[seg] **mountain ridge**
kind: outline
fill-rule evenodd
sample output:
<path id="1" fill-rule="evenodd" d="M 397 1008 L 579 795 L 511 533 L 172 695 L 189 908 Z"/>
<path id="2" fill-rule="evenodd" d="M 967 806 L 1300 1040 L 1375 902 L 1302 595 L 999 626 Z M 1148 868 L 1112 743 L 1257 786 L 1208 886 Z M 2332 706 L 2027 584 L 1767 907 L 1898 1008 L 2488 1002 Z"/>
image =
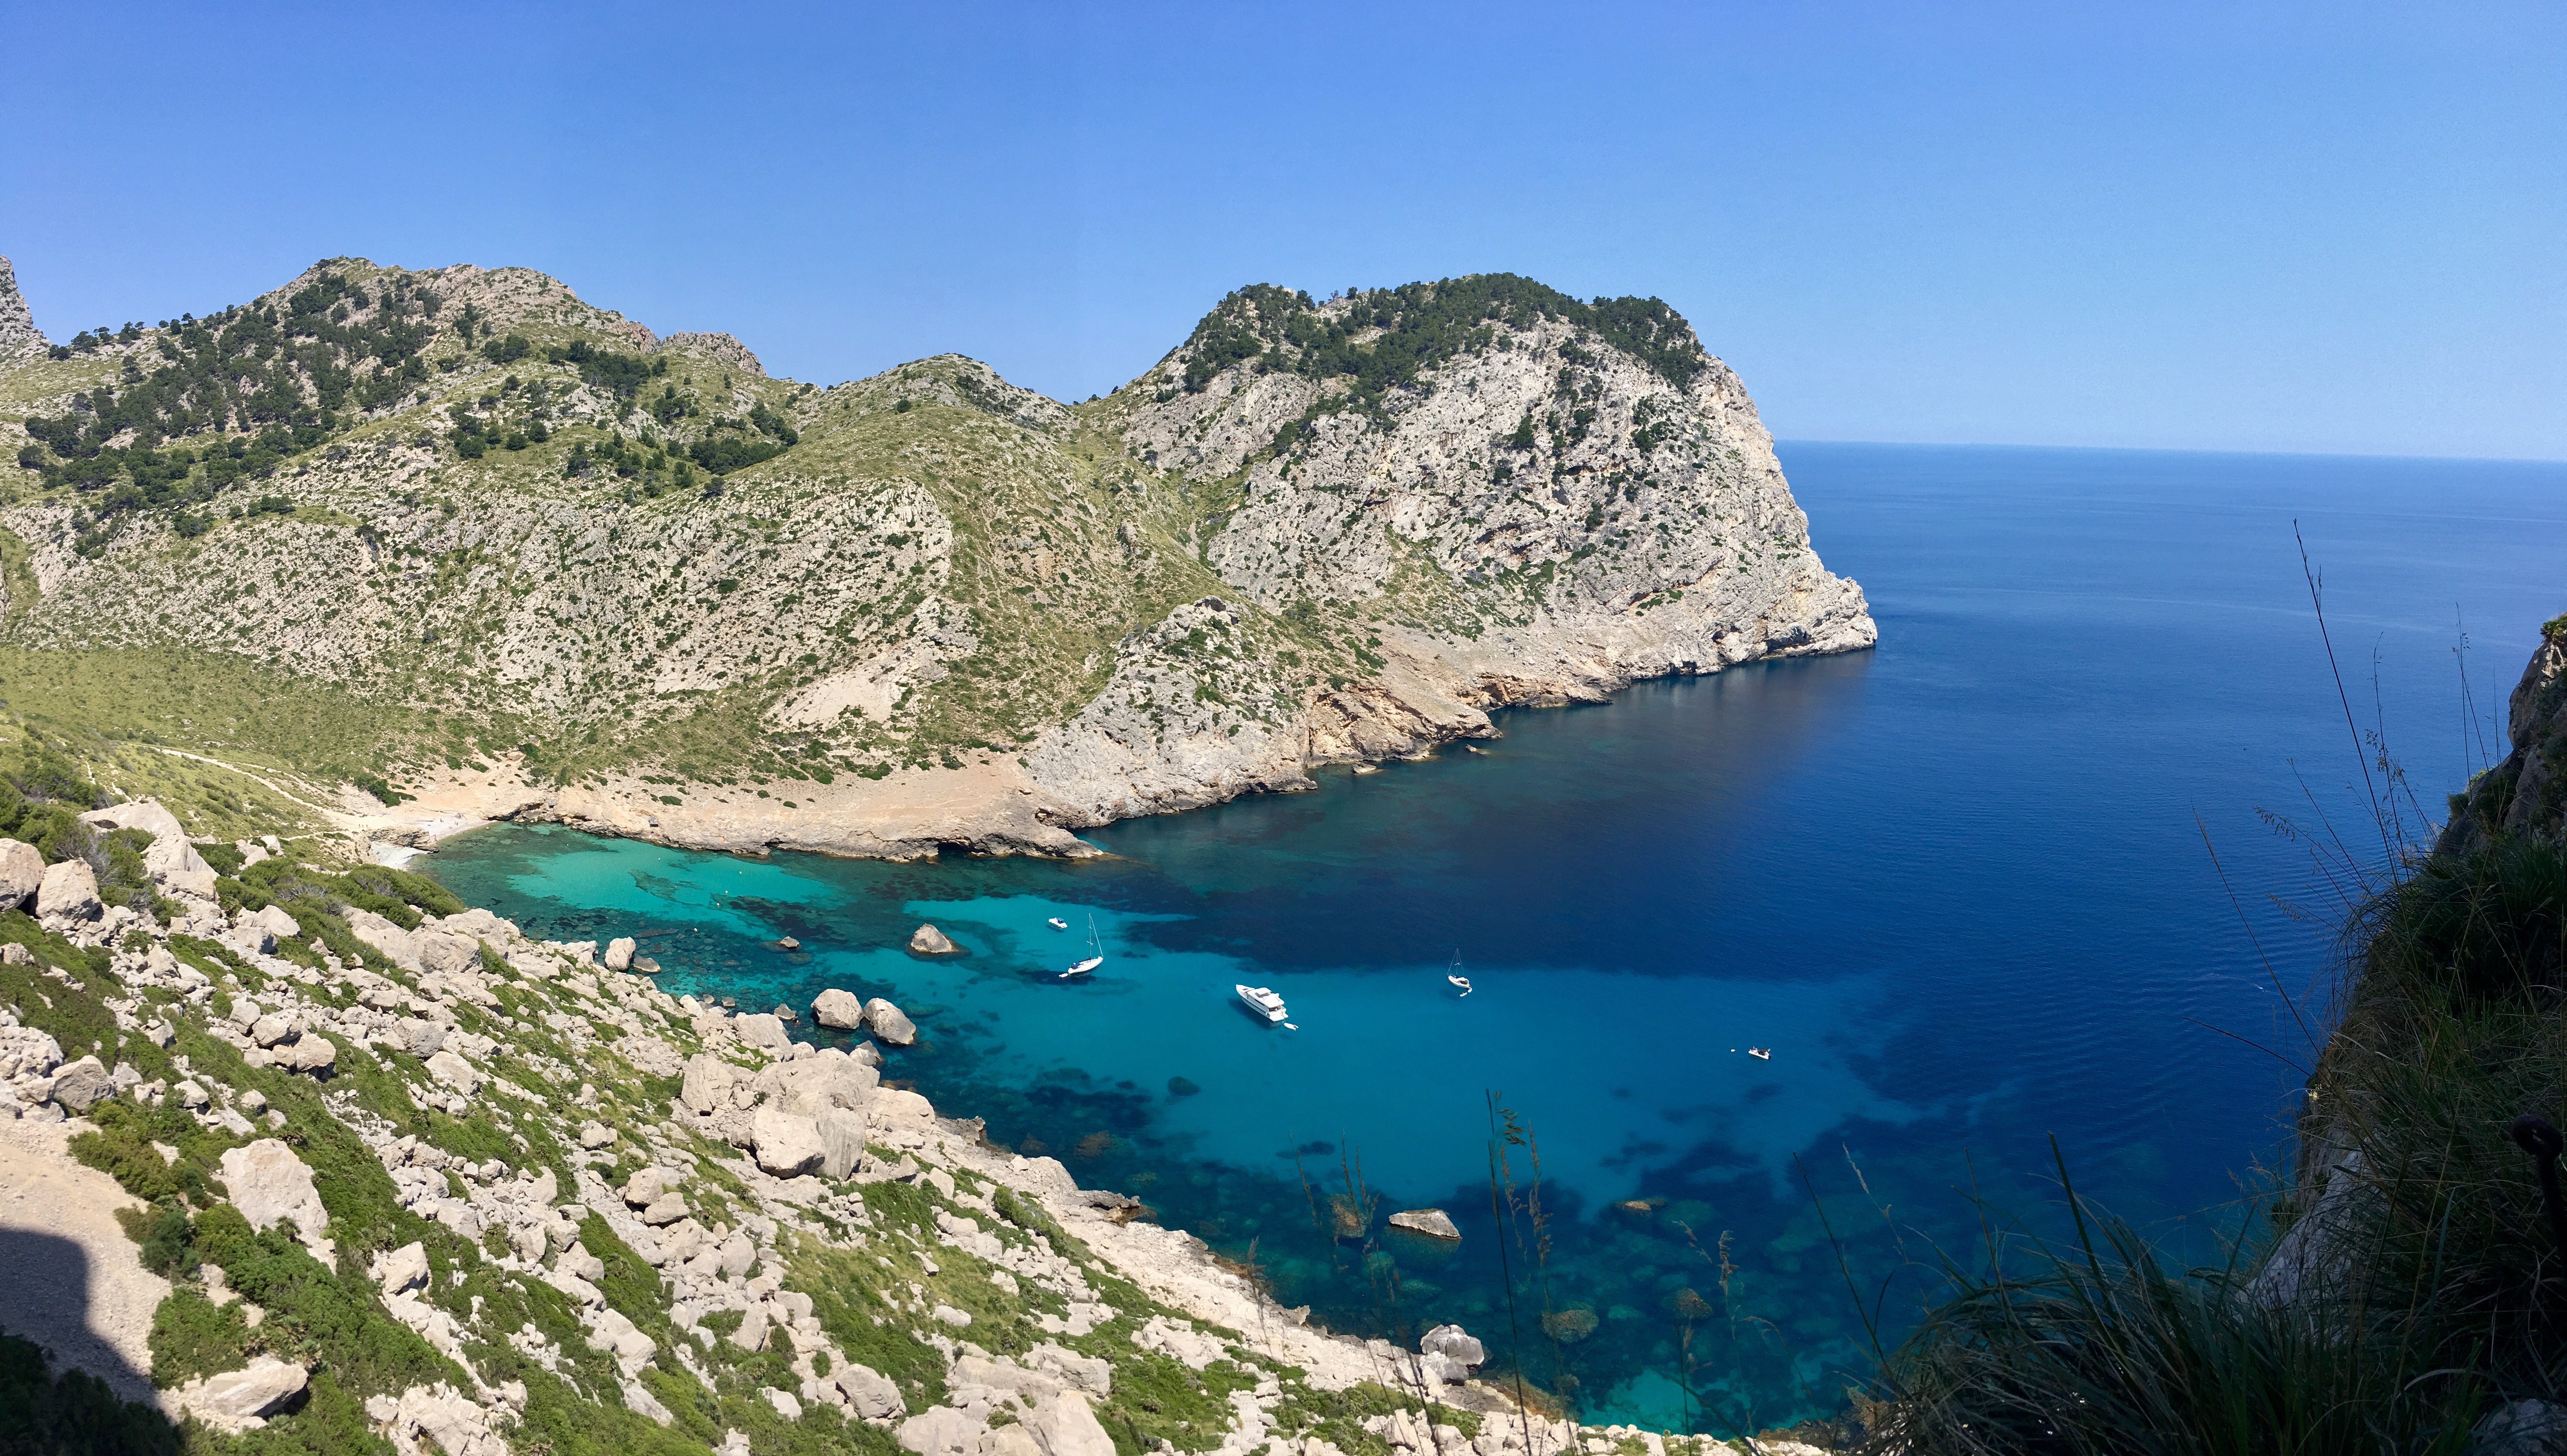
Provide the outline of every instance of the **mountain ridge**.
<path id="1" fill-rule="evenodd" d="M 174 800 L 203 833 L 340 830 L 419 846 L 490 817 L 545 819 L 688 845 L 918 857 L 941 849 L 1087 854 L 1078 829 L 1309 782 L 1324 764 L 1408 756 L 1490 731 L 1494 708 L 1596 700 L 1633 681 L 1876 641 L 1858 586 L 1824 570 L 1743 384 L 1656 300 L 1579 300 L 1505 274 L 1316 298 L 1265 284 L 1233 292 L 1157 365 L 1106 398 L 1063 406 L 951 354 L 823 388 L 773 377 L 729 335 L 654 332 L 528 269 L 402 269 L 331 258 L 215 318 L 85 334 L 0 361 L 0 440 L 22 465 L 0 514 L 9 600 L 0 624 L 0 685 L 21 721 Z M 254 770 L 277 794 L 230 782 L 193 794 L 156 773 L 184 752 Z"/>

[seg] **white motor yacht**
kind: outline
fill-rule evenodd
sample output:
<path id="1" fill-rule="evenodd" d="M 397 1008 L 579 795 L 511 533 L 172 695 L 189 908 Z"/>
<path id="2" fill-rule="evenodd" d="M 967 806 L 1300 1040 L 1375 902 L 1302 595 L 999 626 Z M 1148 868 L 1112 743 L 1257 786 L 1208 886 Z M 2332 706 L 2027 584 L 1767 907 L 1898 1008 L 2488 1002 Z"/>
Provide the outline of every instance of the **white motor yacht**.
<path id="1" fill-rule="evenodd" d="M 1269 988 L 1235 985 L 1234 990 L 1241 1003 L 1262 1019 L 1270 1023 L 1284 1023 L 1287 1014 L 1284 1000 Z"/>

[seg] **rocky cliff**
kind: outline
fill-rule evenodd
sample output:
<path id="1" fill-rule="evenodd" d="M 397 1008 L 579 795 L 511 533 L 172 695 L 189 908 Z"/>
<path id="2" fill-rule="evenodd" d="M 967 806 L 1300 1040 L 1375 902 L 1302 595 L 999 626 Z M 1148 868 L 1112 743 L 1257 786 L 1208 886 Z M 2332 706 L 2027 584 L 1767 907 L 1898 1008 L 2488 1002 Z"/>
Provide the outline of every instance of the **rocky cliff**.
<path id="1" fill-rule="evenodd" d="M 0 362 L 9 361 L 48 349 L 49 342 L 34 324 L 30 310 L 17 284 L 13 266 L 8 258 L 0 255 Z"/>
<path id="2" fill-rule="evenodd" d="M 2543 623 L 2541 640 L 2507 702 L 2505 756 L 2450 799 L 2451 815 L 2437 841 L 2436 854 L 2463 854 L 2499 836 L 2559 838 L 2567 823 L 2567 615 Z"/>
<path id="3" fill-rule="evenodd" d="M 1489 730 L 1493 708 L 1594 700 L 1637 679 L 1865 646 L 1876 636 L 1858 587 L 1822 567 L 1744 387 L 1663 304 L 1577 300 L 1503 274 L 1318 299 L 1267 286 L 1232 294 L 1162 363 L 1106 399 L 1063 407 L 951 355 L 826 389 L 773 378 L 727 334 L 657 335 L 526 269 L 401 270 L 340 258 L 221 315 L 92 334 L 0 364 L 0 436 L 22 467 L 1 514 L 0 660 L 14 713 L 169 800 L 202 833 L 337 826 L 414 843 L 495 816 L 537 817 L 696 845 L 915 857 L 943 847 L 1081 854 L 1080 827 L 1306 784 L 1321 764 L 1412 755 Z M 176 765 L 239 774 L 209 787 L 169 780 Z"/>

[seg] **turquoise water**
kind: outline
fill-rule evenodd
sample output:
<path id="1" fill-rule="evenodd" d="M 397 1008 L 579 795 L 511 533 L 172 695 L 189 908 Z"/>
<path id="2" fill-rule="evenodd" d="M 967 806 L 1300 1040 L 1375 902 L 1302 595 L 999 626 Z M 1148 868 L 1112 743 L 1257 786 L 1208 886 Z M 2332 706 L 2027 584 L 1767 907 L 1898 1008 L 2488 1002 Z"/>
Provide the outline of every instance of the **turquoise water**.
<path id="1" fill-rule="evenodd" d="M 925 1033 L 887 1069 L 1007 1144 L 1061 1156 L 1085 1184 L 1133 1192 L 1336 1326 L 1393 1332 L 1457 1318 L 1596 1417 L 1720 1431 L 1832 1408 L 1870 1347 L 1839 1258 L 1881 1305 L 1883 1339 L 1905 1327 L 1935 1255 L 1976 1237 L 1968 1190 L 2039 1229 L 2057 1212 L 2053 1135 L 2081 1189 L 2188 1251 L 2210 1251 L 2253 1164 L 2281 1147 L 2306 1041 L 2205 855 L 2197 813 L 2282 984 L 2320 1012 L 2331 924 L 2304 847 L 2267 825 L 2264 808 L 2369 833 L 2359 770 L 2291 540 L 2295 516 L 2327 581 L 2329 618 L 2363 729 L 2383 731 L 2427 805 L 2458 782 L 2474 753 L 2453 647 L 2465 621 L 2478 704 L 2501 706 L 2541 620 L 2559 611 L 2567 467 L 2495 463 L 1798 444 L 1783 454 L 1830 567 L 1862 580 L 1883 630 L 1879 650 L 1633 688 L 1606 707 L 1506 713 L 1499 741 L 1318 788 L 1094 831 L 1107 862 L 747 860 L 506 825 L 463 836 L 421 864 L 470 899 L 564 940 L 642 933 L 670 988 L 802 1007 L 825 985 L 893 997 Z M 1543 1228 L 1500 1239 L 1489 1192 L 1496 1102 L 1531 1134 L 1507 1153 L 1521 1193 L 1538 1150 Z M 1465 1232 L 1458 1250 L 1380 1227 L 1383 1212 L 1443 1206 Z M 1238 981 L 1281 991 L 1297 1030 L 1261 1025 L 1231 1000 Z M 901 949 L 920 920 L 943 926 L 970 954 L 933 963 Z M 1331 1194 L 1381 1200 L 1358 1237 L 1332 1239 Z M 1107 963 L 1084 985 L 1050 975 L 1084 954 L 1091 921 Z M 1443 980 L 1457 952 L 1477 990 L 1463 1000 Z"/>

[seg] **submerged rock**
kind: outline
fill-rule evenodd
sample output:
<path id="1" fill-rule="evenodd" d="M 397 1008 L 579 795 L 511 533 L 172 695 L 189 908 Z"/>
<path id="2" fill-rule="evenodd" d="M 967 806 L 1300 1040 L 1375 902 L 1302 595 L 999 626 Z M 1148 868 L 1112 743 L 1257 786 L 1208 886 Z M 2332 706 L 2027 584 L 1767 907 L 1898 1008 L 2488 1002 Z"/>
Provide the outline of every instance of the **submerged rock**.
<path id="1" fill-rule="evenodd" d="M 1443 1210 L 1430 1208 L 1397 1212 L 1389 1216 L 1387 1222 L 1392 1227 L 1434 1238 L 1448 1240 L 1459 1240 L 1462 1235 L 1449 1216 Z"/>

